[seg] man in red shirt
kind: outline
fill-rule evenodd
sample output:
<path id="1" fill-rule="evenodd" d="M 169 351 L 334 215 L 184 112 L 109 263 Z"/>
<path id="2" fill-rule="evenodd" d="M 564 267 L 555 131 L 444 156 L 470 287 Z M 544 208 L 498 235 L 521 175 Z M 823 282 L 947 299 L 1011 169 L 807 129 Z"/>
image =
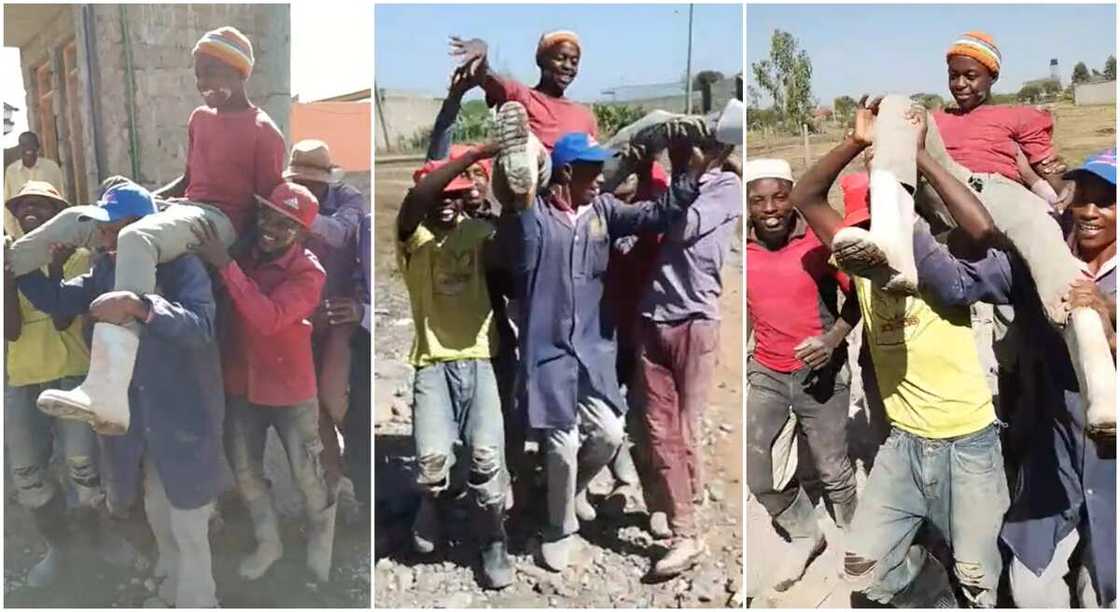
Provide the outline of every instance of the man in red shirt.
<path id="1" fill-rule="evenodd" d="M 194 240 L 192 229 L 203 219 L 211 224 L 227 248 L 251 224 L 255 210 L 254 195 L 267 195 L 281 182 L 286 153 L 283 137 L 268 115 L 249 101 L 244 87 L 254 64 L 252 44 L 241 32 L 229 26 L 206 32 L 193 49 L 196 85 L 206 104 L 194 110 L 188 121 L 187 165 L 183 176 L 155 194 L 167 198 L 181 198 L 123 229 L 119 235 L 115 289 L 143 295 L 155 292 L 156 264 L 169 262 L 187 251 Z M 89 373 L 82 385 L 70 391 L 49 390 L 38 397 L 39 407 L 48 413 L 107 423 L 104 434 L 128 430 L 128 384 L 132 376 L 138 342 L 138 326 L 99 322 L 94 329 Z M 81 210 L 70 209 L 14 243 L 4 260 L 16 278 L 48 264 L 52 245 L 95 247 L 94 224 L 81 221 Z M 109 359 L 110 347 L 118 349 L 119 358 Z"/>
<path id="2" fill-rule="evenodd" d="M 257 540 L 257 549 L 240 563 L 239 574 L 250 581 L 261 577 L 284 552 L 262 462 L 269 427 L 274 428 L 286 451 L 293 478 L 302 495 L 307 516 L 307 565 L 319 582 L 327 582 L 330 572 L 336 504 L 325 482 L 319 456 L 323 447 L 318 428 L 318 398 L 309 319 L 319 304 L 326 277 L 324 269 L 304 244 L 318 212 L 318 203 L 308 189 L 298 184 L 283 182 L 274 189 L 268 199 L 260 198 L 255 241 L 246 253 L 232 260 L 215 224 L 208 219 L 194 231 L 198 256 L 215 269 L 229 299 L 228 328 L 222 343 L 223 380 L 228 401 L 225 434 L 226 453 L 240 493 L 249 510 Z"/>
<path id="3" fill-rule="evenodd" d="M 825 548 L 825 538 L 816 521 L 814 506 L 795 477 L 782 474 L 785 457 L 775 457 L 774 442 L 784 433 L 792 436 L 791 420 L 801 429 L 838 525 L 846 530 L 856 507 L 855 475 L 848 456 L 847 431 L 850 376 L 846 364 L 846 337 L 858 316 L 853 297 L 846 299 L 843 314 L 837 309 L 837 288 L 849 292 L 848 279 L 829 264 L 829 251 L 812 231 L 788 198 L 794 184 L 788 162 L 776 159 L 754 159 L 745 164 L 749 220 L 747 240 L 747 308 L 757 345 L 748 365 L 747 423 L 748 487 L 793 544 L 791 553 L 784 555 L 776 574 L 775 590 L 785 591 L 801 577 L 810 561 Z M 866 206 L 845 206 L 851 216 L 861 207 L 866 216 Z"/>
<path id="4" fill-rule="evenodd" d="M 957 107 L 933 113 L 925 139 L 925 148 L 938 163 L 976 192 L 999 230 L 1027 264 L 1049 320 L 1063 331 L 1086 403 L 1088 430 L 1094 434 L 1115 436 L 1115 367 L 1102 324 L 1090 309 L 1069 307 L 1067 299 L 1071 283 L 1081 277 L 1079 263 L 1069 252 L 1050 204 L 1025 188 L 1016 160 L 1021 150 L 1034 171 L 1050 183 L 1057 192 L 1069 194 L 1061 177 L 1067 166 L 1056 153 L 1052 140 L 1053 123 L 1049 115 L 1035 109 L 991 104 L 991 85 L 998 79 L 1002 57 L 992 38 L 981 32 L 965 32 L 946 52 L 950 89 Z M 888 96 L 870 103 L 878 115 L 875 124 L 875 155 L 871 165 L 871 204 L 876 222 L 868 232 L 858 228 L 844 228 L 831 243 L 839 265 L 846 270 L 874 278 L 875 270 L 891 279 L 887 286 L 914 271 L 911 235 L 915 207 L 930 221 L 935 233 L 956 226 L 943 203 L 926 181 L 918 182 L 916 160 L 917 123 L 911 114 L 913 103 L 902 96 Z"/>

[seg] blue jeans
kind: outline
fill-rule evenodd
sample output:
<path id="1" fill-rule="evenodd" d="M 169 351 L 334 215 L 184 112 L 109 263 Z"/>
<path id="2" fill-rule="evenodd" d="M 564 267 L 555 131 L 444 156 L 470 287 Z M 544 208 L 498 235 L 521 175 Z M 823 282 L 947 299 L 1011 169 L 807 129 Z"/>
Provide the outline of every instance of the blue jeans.
<path id="1" fill-rule="evenodd" d="M 5 445 L 7 449 L 19 503 L 26 508 L 38 508 L 50 501 L 57 492 L 57 486 L 49 474 L 49 464 L 52 453 L 51 427 L 55 428 L 55 440 L 61 444 L 70 482 L 77 494 L 79 505 L 93 508 L 103 500 L 103 491 L 96 459 L 96 435 L 88 424 L 80 421 L 53 418 L 40 411 L 36 404 L 38 394 L 47 389 L 71 390 L 81 383 L 81 377 L 69 377 L 46 383 L 5 387 L 4 405 Z"/>
<path id="2" fill-rule="evenodd" d="M 468 484 L 480 506 L 486 507 L 504 503 L 506 489 L 505 436 L 501 403 L 494 371 L 490 361 L 470 359 L 436 363 L 419 368 L 414 379 L 413 434 L 418 460 L 417 483 L 426 494 L 435 496 L 449 488 L 451 469 L 456 460 L 455 445 L 462 442 L 470 449 L 471 463 Z"/>
<path id="3" fill-rule="evenodd" d="M 955 572 L 966 596 L 975 607 L 994 607 L 1002 562 L 997 542 L 1004 515 L 1010 504 L 997 425 L 991 425 L 975 433 L 950 439 L 927 439 L 894 428 L 880 449 L 852 523 L 845 558 L 845 574 L 853 589 L 864 592 L 870 599 L 885 603 L 911 583 L 926 560 L 926 552 L 918 546 L 910 547 L 922 522 L 928 520 L 952 546 Z"/>

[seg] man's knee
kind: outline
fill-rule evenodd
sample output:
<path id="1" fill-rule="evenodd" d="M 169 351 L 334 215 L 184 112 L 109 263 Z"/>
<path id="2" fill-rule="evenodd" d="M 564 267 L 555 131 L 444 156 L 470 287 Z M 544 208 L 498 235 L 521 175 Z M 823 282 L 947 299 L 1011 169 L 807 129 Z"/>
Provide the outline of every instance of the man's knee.
<path id="1" fill-rule="evenodd" d="M 477 503 L 482 506 L 489 506 L 504 500 L 505 493 L 502 475 L 504 468 L 500 446 L 480 446 L 472 449 L 471 470 L 468 482 L 469 487 L 475 491 Z"/>
<path id="2" fill-rule="evenodd" d="M 13 480 L 15 484 L 19 503 L 26 508 L 33 509 L 46 505 L 56 493 L 56 488 L 53 483 L 48 477 L 46 466 L 37 465 L 22 467 L 16 467 L 12 469 Z"/>
<path id="3" fill-rule="evenodd" d="M 416 481 L 421 490 L 430 495 L 436 495 L 448 489 L 450 482 L 451 455 L 447 453 L 427 453 L 420 456 L 417 462 L 417 472 Z"/>
<path id="4" fill-rule="evenodd" d="M 102 485 L 98 468 L 96 463 L 91 456 L 73 456 L 66 459 L 69 475 L 78 493 L 79 505 L 86 507 L 92 507 L 98 505 L 102 498 Z"/>

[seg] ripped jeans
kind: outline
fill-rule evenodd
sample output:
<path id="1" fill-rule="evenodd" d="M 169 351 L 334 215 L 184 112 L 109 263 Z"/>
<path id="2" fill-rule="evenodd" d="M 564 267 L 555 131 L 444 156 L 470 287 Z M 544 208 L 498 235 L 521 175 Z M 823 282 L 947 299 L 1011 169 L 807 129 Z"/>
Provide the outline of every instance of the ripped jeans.
<path id="1" fill-rule="evenodd" d="M 41 507 L 50 501 L 58 491 L 58 486 L 50 476 L 49 465 L 52 454 L 52 425 L 54 429 L 53 440 L 61 445 L 69 480 L 76 493 L 79 505 L 83 507 L 96 507 L 104 498 L 100 475 L 95 455 L 97 442 L 96 435 L 88 424 L 80 421 L 53 418 L 40 411 L 36 404 L 37 396 L 46 389 L 71 390 L 81 383 L 81 377 L 68 377 L 47 383 L 5 387 L 4 406 L 5 444 L 11 466 L 12 478 L 20 505 L 30 509 Z"/>
<path id="2" fill-rule="evenodd" d="M 1004 515 L 1009 506 L 1009 495 L 997 425 L 991 425 L 975 433 L 948 439 L 932 439 L 916 436 L 895 427 L 880 448 L 850 529 L 844 563 L 845 576 L 853 590 L 864 592 L 868 598 L 885 604 L 914 580 L 929 554 L 915 546 L 917 554 L 910 552 L 912 542 L 922 523 L 928 520 L 952 547 L 955 573 L 971 607 L 995 607 L 996 591 L 1002 569 L 1002 560 L 997 542 Z"/>
<path id="3" fill-rule="evenodd" d="M 418 369 L 414 376 L 413 435 L 417 453 L 417 484 L 424 493 L 434 497 L 447 490 L 451 483 L 451 470 L 456 460 L 455 445 L 461 442 L 469 448 L 471 461 L 468 485 L 479 507 L 503 506 L 506 492 L 505 437 L 502 410 L 494 371 L 490 360 L 467 359 L 429 364 Z"/>
<path id="4" fill-rule="evenodd" d="M 323 448 L 318 429 L 319 408 L 316 397 L 292 406 L 280 407 L 251 404 L 245 397 L 228 397 L 224 439 L 227 456 L 239 492 L 247 505 L 269 494 L 269 487 L 264 475 L 264 454 L 269 426 L 274 428 L 285 451 L 295 485 L 303 498 L 305 512 L 311 515 L 328 507 L 331 501 L 320 456 Z"/>

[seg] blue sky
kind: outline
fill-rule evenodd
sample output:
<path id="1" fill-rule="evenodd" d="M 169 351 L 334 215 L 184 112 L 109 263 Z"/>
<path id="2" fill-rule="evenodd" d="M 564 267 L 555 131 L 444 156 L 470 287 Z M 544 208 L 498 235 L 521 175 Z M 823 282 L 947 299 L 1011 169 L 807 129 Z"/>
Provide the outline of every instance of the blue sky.
<path id="1" fill-rule="evenodd" d="M 619 84 L 634 85 L 679 81 L 686 66 L 688 5 L 520 5 L 494 4 L 490 5 L 378 5 L 375 9 L 375 70 L 377 87 L 416 90 L 438 95 L 445 92 L 454 61 L 448 54 L 447 37 L 454 34 L 466 38 L 481 38 L 489 43 L 492 67 L 508 71 L 524 82 L 535 84 L 539 74 L 534 61 L 535 47 L 541 32 L 565 28 L 579 33 L 584 47 L 579 74 L 567 94 L 578 100 L 599 100 L 602 90 Z M 692 70 L 715 69 L 730 75 L 741 71 L 742 43 L 742 6 L 734 5 L 695 5 Z"/>
<path id="2" fill-rule="evenodd" d="M 874 5 L 854 6 L 832 5 L 750 5 L 747 10 L 747 81 L 753 83 L 749 65 L 768 55 L 770 35 L 775 28 L 791 32 L 808 52 L 813 64 L 813 93 L 821 104 L 829 105 L 836 96 L 890 91 L 901 93 L 932 92 L 949 99 L 943 53 L 962 32 L 981 29 L 993 36 L 1003 55 L 1002 75 L 993 89 L 998 93 L 1015 93 L 1024 81 L 1047 76 L 1050 58 L 1058 58 L 1064 85 L 1078 60 L 1100 71 L 1108 55 L 1116 50 L 1116 5 Z"/>

